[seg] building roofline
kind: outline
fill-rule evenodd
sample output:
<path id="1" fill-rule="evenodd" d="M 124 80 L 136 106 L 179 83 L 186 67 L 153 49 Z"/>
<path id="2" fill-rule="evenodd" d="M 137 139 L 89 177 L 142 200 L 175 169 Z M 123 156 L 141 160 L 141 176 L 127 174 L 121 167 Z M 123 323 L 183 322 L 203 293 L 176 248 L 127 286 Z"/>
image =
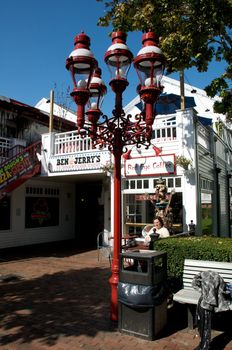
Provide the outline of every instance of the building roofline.
<path id="1" fill-rule="evenodd" d="M 26 104 L 21 102 L 4 96 L 0 96 L 0 108 L 4 109 L 8 111 L 14 111 L 21 114 L 23 113 L 23 117 L 37 122 L 43 125 L 48 126 L 49 126 L 49 121 L 50 117 L 49 113 L 44 112 L 37 108 Z M 63 131 L 68 131 L 73 130 L 76 128 L 76 124 L 73 122 L 58 116 L 54 115 L 53 120 L 53 124 L 55 129 L 60 129 Z M 61 120 L 62 118 L 62 122 L 61 124 Z"/>

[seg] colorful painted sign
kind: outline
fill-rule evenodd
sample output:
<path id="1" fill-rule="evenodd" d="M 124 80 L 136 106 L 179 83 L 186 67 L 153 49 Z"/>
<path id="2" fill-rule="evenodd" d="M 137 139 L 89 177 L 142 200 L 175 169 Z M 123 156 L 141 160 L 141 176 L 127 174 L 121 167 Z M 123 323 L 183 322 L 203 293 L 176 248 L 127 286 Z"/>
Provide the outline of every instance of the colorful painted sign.
<path id="1" fill-rule="evenodd" d="M 78 154 L 70 155 L 55 156 L 50 158 L 48 166 L 49 171 L 54 173 L 55 172 L 60 172 L 81 171 L 98 170 L 102 168 L 106 164 L 110 161 L 110 153 L 107 151 L 96 151 L 92 152 L 83 152 Z"/>
<path id="2" fill-rule="evenodd" d="M 20 155 L 12 159 L 0 169 L 0 189 L 4 187 L 27 172 L 32 169 L 34 164 L 33 164 L 32 160 L 31 160 L 28 152 L 25 153 Z"/>
<path id="3" fill-rule="evenodd" d="M 140 157 L 136 158 L 126 159 L 124 165 L 125 172 L 125 176 L 143 176 L 156 175 L 169 174 L 173 174 L 176 172 L 175 159 L 175 154 L 172 154 L 168 155 L 162 155 L 156 156 Z"/>

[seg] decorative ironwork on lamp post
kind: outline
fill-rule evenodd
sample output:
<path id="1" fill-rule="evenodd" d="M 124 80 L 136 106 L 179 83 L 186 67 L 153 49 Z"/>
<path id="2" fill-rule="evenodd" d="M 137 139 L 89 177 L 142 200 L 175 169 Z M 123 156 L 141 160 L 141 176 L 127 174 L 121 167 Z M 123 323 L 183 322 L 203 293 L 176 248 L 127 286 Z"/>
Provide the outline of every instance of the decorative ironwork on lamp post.
<path id="1" fill-rule="evenodd" d="M 127 151 L 127 146 L 134 145 L 138 147 L 144 146 L 149 147 L 152 134 L 152 126 L 155 115 L 155 105 L 159 96 L 162 91 L 161 80 L 163 73 L 165 60 L 164 56 L 158 46 L 158 37 L 151 31 L 143 35 L 142 40 L 143 46 L 134 59 L 132 54 L 126 44 L 126 34 L 119 32 L 112 33 L 112 45 L 109 47 L 104 56 L 105 61 L 111 73 L 111 78 L 110 85 L 115 95 L 115 108 L 112 112 L 112 117 L 108 117 L 101 112 L 101 103 L 106 91 L 105 85 L 101 79 L 101 71 L 90 49 L 90 40 L 88 36 L 83 33 L 76 36 L 74 40 L 75 47 L 66 62 L 66 68 L 70 71 L 74 86 L 71 95 L 77 105 L 77 126 L 79 134 L 83 137 L 90 136 L 95 146 L 102 147 L 108 146 L 109 151 L 114 155 L 114 213 L 113 251 L 112 274 L 109 281 L 111 285 L 111 319 L 116 321 L 118 318 L 118 295 L 117 290 L 119 278 L 119 258 L 121 247 L 121 229 L 122 225 L 121 204 L 121 158 L 123 153 Z M 145 108 L 143 112 L 133 117 L 130 115 L 125 116 L 122 106 L 122 94 L 128 85 L 127 74 L 132 61 L 140 79 L 140 83 L 137 90 L 144 103 Z M 88 101 L 89 107 L 86 120 L 84 108 Z"/>

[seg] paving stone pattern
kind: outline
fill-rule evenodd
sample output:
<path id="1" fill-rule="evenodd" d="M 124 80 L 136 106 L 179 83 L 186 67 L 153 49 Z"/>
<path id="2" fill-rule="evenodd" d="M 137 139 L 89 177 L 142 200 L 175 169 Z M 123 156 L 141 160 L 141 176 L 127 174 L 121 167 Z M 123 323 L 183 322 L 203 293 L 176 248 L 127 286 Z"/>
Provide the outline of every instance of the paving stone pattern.
<path id="1" fill-rule="evenodd" d="M 192 350 L 199 344 L 199 338 L 196 330 L 188 330 L 184 306 L 175 306 L 168 310 L 168 324 L 163 335 L 153 341 L 144 340 L 136 337 L 120 333 L 117 328 L 117 324 L 110 320 L 110 286 L 108 281 L 111 274 L 108 259 L 98 261 L 96 251 L 80 252 L 64 246 L 63 248 L 46 250 L 42 252 L 38 249 L 29 253 L 22 252 L 0 254 L 0 276 L 16 276 L 8 280 L 0 279 L 0 349 L 7 350 L 108 350 Z M 223 349 L 232 350 L 232 334 L 220 330 L 213 331 L 212 349 L 219 350 Z"/>

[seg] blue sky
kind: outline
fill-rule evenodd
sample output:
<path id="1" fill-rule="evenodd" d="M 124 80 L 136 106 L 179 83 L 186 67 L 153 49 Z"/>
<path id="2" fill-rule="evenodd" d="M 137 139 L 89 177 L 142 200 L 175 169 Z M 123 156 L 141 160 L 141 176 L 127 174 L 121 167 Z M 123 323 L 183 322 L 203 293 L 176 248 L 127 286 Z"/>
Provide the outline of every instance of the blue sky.
<path id="1" fill-rule="evenodd" d="M 43 97 L 49 98 L 50 91 L 56 85 L 55 94 L 66 90 L 71 84 L 69 73 L 65 67 L 65 61 L 73 48 L 73 38 L 83 30 L 91 39 L 91 49 L 103 71 L 103 78 L 108 88 L 108 94 L 105 98 L 103 107 L 108 114 L 113 109 L 114 105 L 113 95 L 108 84 L 110 79 L 109 73 L 103 59 L 105 52 L 112 42 L 109 36 L 110 28 L 97 27 L 97 19 L 104 14 L 104 4 L 95 0 L 70 0 L 65 2 L 61 0 L 9 0 L 5 1 L 1 0 L 1 13 L 0 30 L 1 34 L 0 49 L 0 95 L 15 99 L 33 106 Z M 213 78 L 222 72 L 223 64 L 211 64 L 208 73 L 199 73 L 194 70 L 185 71 L 186 83 L 203 89 Z M 131 67 L 128 78 L 130 84 L 124 95 L 124 105 L 136 96 L 137 77 L 136 72 Z M 128 33 L 127 43 L 135 57 L 141 46 L 141 33 Z M 178 74 L 174 74 L 174 78 L 178 78 Z"/>

